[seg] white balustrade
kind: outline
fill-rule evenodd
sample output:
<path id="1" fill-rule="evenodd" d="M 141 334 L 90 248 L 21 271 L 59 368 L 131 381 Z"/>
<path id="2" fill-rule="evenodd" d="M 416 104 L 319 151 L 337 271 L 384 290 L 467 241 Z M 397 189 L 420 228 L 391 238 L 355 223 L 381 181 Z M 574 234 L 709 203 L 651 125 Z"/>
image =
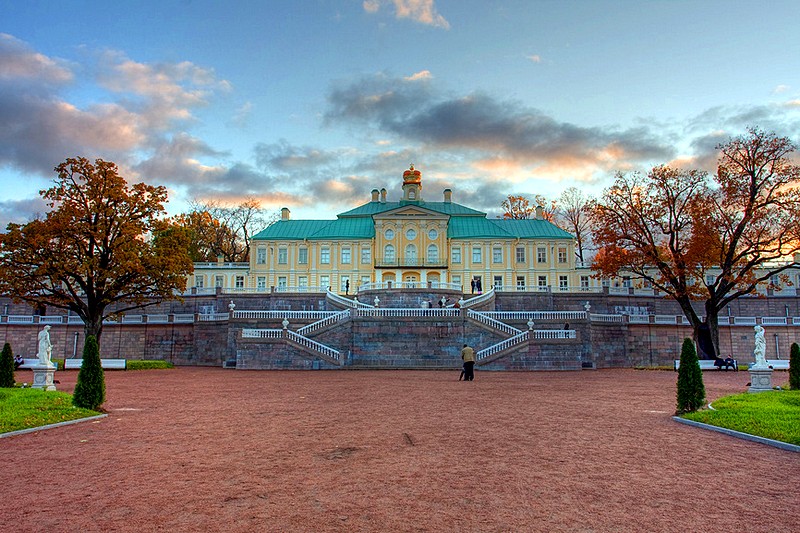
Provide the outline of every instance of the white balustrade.
<path id="1" fill-rule="evenodd" d="M 283 334 L 283 329 L 242 329 L 242 338 L 282 338 Z"/>
<path id="2" fill-rule="evenodd" d="M 467 311 L 469 317 L 474 319 L 491 327 L 498 330 L 511 335 L 515 335 L 520 334 L 521 330 L 499 321 L 482 313 L 469 309 Z"/>

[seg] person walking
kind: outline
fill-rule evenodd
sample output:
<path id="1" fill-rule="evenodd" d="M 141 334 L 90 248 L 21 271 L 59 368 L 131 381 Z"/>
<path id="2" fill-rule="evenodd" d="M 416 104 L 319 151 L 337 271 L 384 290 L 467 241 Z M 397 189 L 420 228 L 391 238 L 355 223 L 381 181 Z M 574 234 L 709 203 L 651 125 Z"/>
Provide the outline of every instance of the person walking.
<path id="1" fill-rule="evenodd" d="M 464 365 L 464 381 L 474 381 L 474 373 L 475 353 L 472 347 L 465 343 L 461 352 L 461 357 L 463 361 Z"/>

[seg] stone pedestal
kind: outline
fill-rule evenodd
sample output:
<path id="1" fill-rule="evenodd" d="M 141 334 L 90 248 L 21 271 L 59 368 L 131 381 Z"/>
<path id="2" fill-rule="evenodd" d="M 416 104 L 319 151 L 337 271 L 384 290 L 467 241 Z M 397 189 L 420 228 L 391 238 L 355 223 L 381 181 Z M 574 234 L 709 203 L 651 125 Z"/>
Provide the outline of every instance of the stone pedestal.
<path id="1" fill-rule="evenodd" d="M 751 386 L 749 387 L 748 392 L 759 392 L 772 390 L 772 376 L 773 370 L 767 367 L 768 368 L 749 368 Z"/>
<path id="2" fill-rule="evenodd" d="M 42 389 L 49 391 L 55 391 L 56 389 L 54 382 L 54 374 L 56 370 L 55 366 L 50 367 L 41 365 L 32 366 L 33 374 L 33 379 L 32 388 Z"/>

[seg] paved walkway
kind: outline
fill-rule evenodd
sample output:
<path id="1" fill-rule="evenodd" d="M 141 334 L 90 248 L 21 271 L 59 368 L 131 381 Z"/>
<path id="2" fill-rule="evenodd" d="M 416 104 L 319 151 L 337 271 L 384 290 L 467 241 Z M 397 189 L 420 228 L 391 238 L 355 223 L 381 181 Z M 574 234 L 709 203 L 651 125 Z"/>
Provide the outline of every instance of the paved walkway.
<path id="1" fill-rule="evenodd" d="M 624 370 L 547 373 L 477 372 L 474 383 L 457 382 L 458 372 L 388 371 L 252 372 L 217 369 L 182 368 L 168 371 L 106 372 L 108 418 L 0 440 L 4 459 L 0 482 L 7 500 L 2 517 L 8 531 L 560 531 L 796 531 L 800 512 L 800 455 L 673 422 L 676 373 Z M 748 373 L 705 372 L 709 399 L 745 390 Z M 72 391 L 77 372 L 59 372 L 60 390 Z M 786 372 L 776 373 L 777 381 L 787 381 Z"/>

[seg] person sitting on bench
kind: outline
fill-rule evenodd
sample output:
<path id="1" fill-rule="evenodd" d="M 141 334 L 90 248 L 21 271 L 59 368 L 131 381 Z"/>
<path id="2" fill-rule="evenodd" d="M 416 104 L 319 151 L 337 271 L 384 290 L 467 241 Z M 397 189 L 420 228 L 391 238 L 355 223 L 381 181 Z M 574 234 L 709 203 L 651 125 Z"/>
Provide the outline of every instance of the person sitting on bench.
<path id="1" fill-rule="evenodd" d="M 724 359 L 718 356 L 715 358 L 714 367 L 715 365 L 720 371 L 724 366 L 726 370 L 729 368 L 736 370 L 735 361 L 729 356 Z"/>

